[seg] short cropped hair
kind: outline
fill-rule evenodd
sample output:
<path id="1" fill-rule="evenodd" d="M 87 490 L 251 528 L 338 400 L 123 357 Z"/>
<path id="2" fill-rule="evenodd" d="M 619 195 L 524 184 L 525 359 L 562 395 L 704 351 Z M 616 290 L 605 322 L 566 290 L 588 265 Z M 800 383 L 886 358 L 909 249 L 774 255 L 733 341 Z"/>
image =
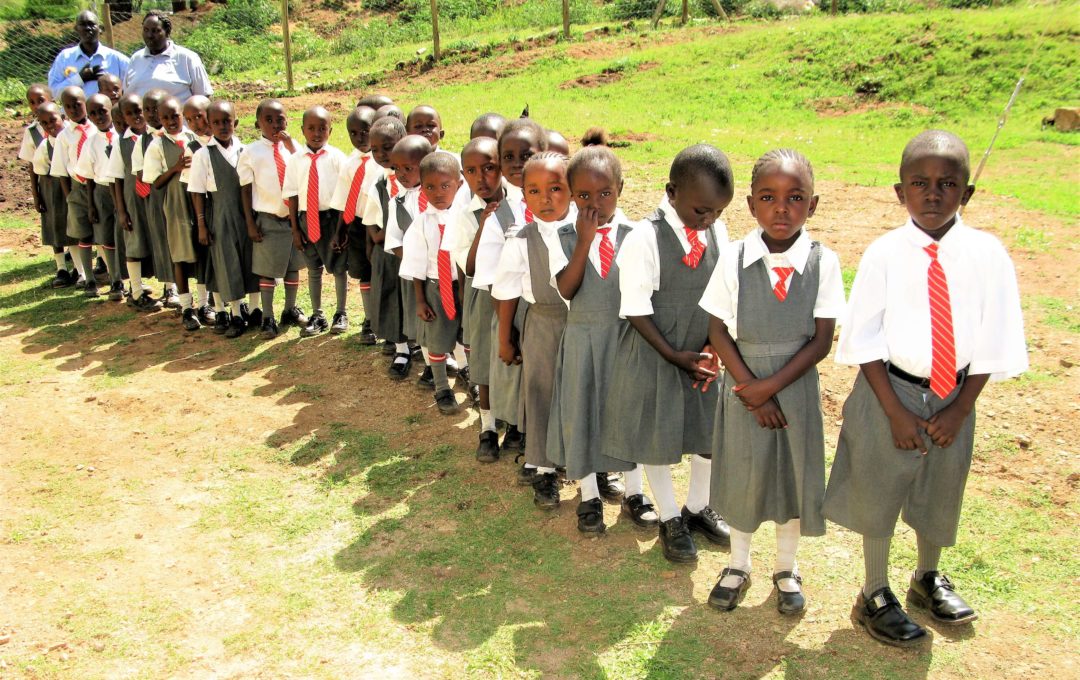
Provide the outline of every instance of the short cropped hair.
<path id="1" fill-rule="evenodd" d="M 943 130 L 928 130 L 921 133 L 908 142 L 903 151 L 900 167 L 901 176 L 905 168 L 915 161 L 928 156 L 949 158 L 959 165 L 963 173 L 966 183 L 970 177 L 970 160 L 968 148 L 961 138 L 950 132 Z"/>
<path id="2" fill-rule="evenodd" d="M 577 172 L 587 169 L 594 170 L 602 174 L 612 177 L 616 184 L 621 186 L 623 181 L 621 164 L 618 158 L 610 148 L 601 145 L 585 146 L 575 154 L 568 163 L 567 174 L 568 181 L 573 185 L 573 178 Z"/>
<path id="3" fill-rule="evenodd" d="M 421 178 L 431 173 L 441 173 L 452 176 L 460 175 L 461 169 L 457 160 L 452 154 L 440 152 L 432 152 L 423 158 L 420 164 L 419 169 Z"/>
<path id="4" fill-rule="evenodd" d="M 734 194 L 734 182 L 729 160 L 723 152 L 716 147 L 706 144 L 698 144 L 689 147 L 678 153 L 673 161 L 669 171 L 669 182 L 678 187 L 689 183 L 694 179 L 704 176 L 712 179 L 723 192 Z"/>
<path id="5" fill-rule="evenodd" d="M 801 153 L 792 149 L 782 148 L 768 151 L 759 158 L 753 167 L 751 178 L 751 185 L 755 184 L 760 177 L 766 173 L 772 171 L 790 161 L 805 169 L 813 187 L 814 179 L 813 169 L 809 160 Z"/>

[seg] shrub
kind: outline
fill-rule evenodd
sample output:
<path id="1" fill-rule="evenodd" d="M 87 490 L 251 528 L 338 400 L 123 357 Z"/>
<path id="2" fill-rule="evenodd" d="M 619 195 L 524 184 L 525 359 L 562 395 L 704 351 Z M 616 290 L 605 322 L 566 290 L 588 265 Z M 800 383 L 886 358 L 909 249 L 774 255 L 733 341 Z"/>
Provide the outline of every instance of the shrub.
<path id="1" fill-rule="evenodd" d="M 219 21 L 231 29 L 259 34 L 264 33 L 268 27 L 277 22 L 279 18 L 279 9 L 266 0 L 230 0 L 223 9 L 216 12 L 212 15 L 211 22 Z"/>

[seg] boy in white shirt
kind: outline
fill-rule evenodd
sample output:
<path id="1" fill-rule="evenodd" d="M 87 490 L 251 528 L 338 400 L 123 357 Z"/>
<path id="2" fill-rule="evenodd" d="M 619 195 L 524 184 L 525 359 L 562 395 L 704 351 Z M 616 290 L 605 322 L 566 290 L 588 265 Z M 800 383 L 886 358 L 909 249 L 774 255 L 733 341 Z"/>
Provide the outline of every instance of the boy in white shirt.
<path id="1" fill-rule="evenodd" d="M 66 234 L 69 238 L 77 240 L 75 264 L 80 276 L 75 287 L 84 288 L 86 297 L 98 297 L 99 293 L 93 273 L 93 229 L 89 213 L 90 198 L 86 185 L 86 179 L 75 172 L 75 168 L 89 138 L 96 133 L 96 129 L 86 116 L 86 99 L 82 89 L 76 86 L 69 86 L 61 92 L 60 98 L 66 117 L 71 123 L 57 136 L 49 174 L 58 179 L 67 200 Z"/>
<path id="2" fill-rule="evenodd" d="M 122 279 L 122 269 L 116 245 L 115 212 L 111 184 L 113 180 L 108 174 L 108 161 L 114 145 L 119 141 L 119 136 L 112 125 L 111 102 L 105 95 L 99 93 L 91 96 L 87 101 L 87 115 L 99 133 L 89 138 L 84 146 L 84 150 L 76 165 L 76 173 L 85 179 L 90 200 L 88 211 L 94 234 L 94 242 L 104 251 L 106 267 L 110 278 L 109 301 L 120 301 L 124 300 L 124 285 Z"/>

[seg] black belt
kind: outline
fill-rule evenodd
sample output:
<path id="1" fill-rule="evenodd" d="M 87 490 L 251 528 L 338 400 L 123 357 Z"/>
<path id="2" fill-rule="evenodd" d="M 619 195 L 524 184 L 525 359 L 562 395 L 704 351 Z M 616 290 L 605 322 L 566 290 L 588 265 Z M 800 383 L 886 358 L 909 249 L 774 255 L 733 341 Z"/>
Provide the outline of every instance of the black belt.
<path id="1" fill-rule="evenodd" d="M 921 378 L 908 373 L 897 367 L 893 364 L 889 363 L 887 369 L 889 373 L 909 383 L 920 387 L 927 390 L 930 386 L 930 378 Z M 956 384 L 960 385 L 968 373 L 969 367 L 965 367 L 956 374 Z"/>

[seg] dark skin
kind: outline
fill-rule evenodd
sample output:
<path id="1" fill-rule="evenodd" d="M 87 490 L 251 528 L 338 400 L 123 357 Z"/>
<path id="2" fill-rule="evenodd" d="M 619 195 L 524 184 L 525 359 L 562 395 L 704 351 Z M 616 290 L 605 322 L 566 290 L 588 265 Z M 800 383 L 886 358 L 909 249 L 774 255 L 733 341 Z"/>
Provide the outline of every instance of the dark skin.
<path id="1" fill-rule="evenodd" d="M 41 105 L 51 101 L 51 96 L 46 88 L 39 86 L 32 86 L 27 90 L 26 97 L 27 103 L 31 112 L 36 112 Z"/>
<path id="2" fill-rule="evenodd" d="M 314 107 L 306 111 L 302 119 L 302 131 L 307 147 L 313 152 L 317 152 L 325 146 L 330 136 L 332 129 L 331 117 L 328 111 L 322 107 Z M 299 196 L 288 198 L 289 204 L 290 221 L 292 227 L 294 247 L 302 251 L 306 247 L 307 241 L 299 225 Z"/>
<path id="3" fill-rule="evenodd" d="M 161 125 L 158 109 L 161 103 L 166 97 L 163 91 L 155 89 L 145 94 L 142 100 L 142 107 L 148 126 L 155 129 L 159 129 Z"/>
<path id="4" fill-rule="evenodd" d="M 441 172 L 427 172 L 421 179 L 421 189 L 428 198 L 430 204 L 438 210 L 448 210 L 453 203 L 456 194 L 461 187 L 462 181 L 459 174 L 449 174 Z M 424 290 L 425 280 L 414 279 L 413 283 L 416 293 L 416 314 L 422 321 L 433 321 L 438 317 L 427 303 Z"/>
<path id="5" fill-rule="evenodd" d="M 370 135 L 371 150 L 373 158 L 381 168 L 392 168 L 391 155 L 395 146 L 401 138 L 394 134 L 388 134 L 377 127 Z M 380 225 L 366 225 L 369 238 L 373 244 L 382 244 L 385 239 L 385 234 Z"/>
<path id="6" fill-rule="evenodd" d="M 153 55 L 161 54 L 167 48 L 171 31 L 166 29 L 161 20 L 157 16 L 152 16 L 145 19 L 142 26 L 142 34 L 144 42 L 148 52 Z"/>
<path id="7" fill-rule="evenodd" d="M 543 143 L 532 130 L 522 128 L 503 135 L 498 143 L 501 169 L 504 177 L 514 186 L 521 188 L 524 182 L 523 174 L 524 166 L 527 160 L 545 148 Z"/>
<path id="8" fill-rule="evenodd" d="M 433 148 L 437 148 L 445 134 L 442 125 L 440 116 L 434 108 L 429 106 L 418 106 L 411 111 L 405 123 L 408 134 L 415 134 L 426 138 Z"/>
<path id="9" fill-rule="evenodd" d="M 610 225 L 614 216 L 623 184 L 615 179 L 610 172 L 605 172 L 606 168 L 595 168 L 585 167 L 577 170 L 570 179 L 572 199 L 579 209 L 575 227 L 578 241 L 566 267 L 555 276 L 561 297 L 568 300 L 573 299 L 584 278 L 592 242 L 596 239 L 598 227 Z M 610 232 L 609 237 L 614 241 L 615 234 Z"/>
<path id="10" fill-rule="evenodd" d="M 946 155 L 925 155 L 911 161 L 901 168 L 901 181 L 894 186 L 898 199 L 906 207 L 914 225 L 936 241 L 942 239 L 956 222 L 956 214 L 970 199 L 976 188 L 970 184 L 966 166 L 959 158 Z M 922 433 L 926 433 L 935 445 L 946 448 L 954 443 L 958 432 L 973 409 L 978 398 L 989 379 L 989 374 L 968 375 L 953 402 L 926 420 L 908 410 L 902 405 L 893 388 L 884 362 L 879 360 L 860 365 L 860 369 L 889 419 L 895 447 L 901 450 L 927 452 L 927 445 Z"/>
<path id="11" fill-rule="evenodd" d="M 210 106 L 207 112 L 209 125 L 217 144 L 226 149 L 232 145 L 235 130 L 236 118 L 232 105 L 227 102 L 216 102 Z M 196 192 L 191 193 L 197 221 L 199 243 L 207 247 L 213 243 L 213 236 L 207 227 L 205 217 L 206 199 L 205 194 Z"/>
<path id="12" fill-rule="evenodd" d="M 87 99 L 87 116 L 99 131 L 103 133 L 109 131 L 112 127 L 111 102 L 105 95 L 96 94 Z M 98 217 L 95 202 L 91 200 L 88 206 L 88 213 L 91 223 L 98 223 Z M 89 195 L 93 196 L 95 189 L 94 177 L 88 177 L 86 184 Z"/>
<path id="13" fill-rule="evenodd" d="M 207 97 L 200 95 L 193 95 L 184 103 L 183 110 L 183 117 L 188 128 L 200 137 L 205 137 L 212 134 L 208 120 L 208 109 L 210 105 L 210 101 Z"/>
<path id="14" fill-rule="evenodd" d="M 364 154 L 368 153 L 371 149 L 370 134 L 371 125 L 373 124 L 375 112 L 369 107 L 357 107 L 349 116 L 346 121 L 346 126 L 350 141 L 354 148 Z M 345 250 L 349 244 L 348 226 L 344 221 L 344 215 L 339 217 L 337 229 L 332 241 L 332 248 L 336 251 L 340 252 Z"/>
<path id="15" fill-rule="evenodd" d="M 120 79 L 114 75 L 105 73 L 98 78 L 98 83 L 99 93 L 108 97 L 113 104 L 118 103 L 122 95 L 122 85 Z"/>
<path id="16" fill-rule="evenodd" d="M 272 101 L 263 104 L 257 111 L 256 120 L 256 125 L 263 137 L 272 143 L 282 143 L 289 154 L 295 153 L 295 144 L 287 131 L 287 118 L 283 105 L 276 101 Z M 241 200 L 249 237 L 255 242 L 262 242 L 264 236 L 256 221 L 253 206 L 252 184 L 241 186 Z"/>
<path id="17" fill-rule="evenodd" d="M 430 145 L 425 138 L 410 135 L 405 137 L 396 145 L 391 155 L 391 164 L 398 182 L 402 189 L 411 189 L 417 187 L 420 183 L 420 177 L 419 166 L 424 157 L 431 152 Z M 403 250 L 400 246 L 390 251 L 400 259 Z"/>
<path id="18" fill-rule="evenodd" d="M 541 219 L 552 222 L 564 219 L 568 215 L 571 198 L 566 173 L 566 163 L 556 159 L 548 159 L 530 166 L 529 170 L 524 176 L 524 192 L 526 204 L 531 211 Z M 507 366 L 521 364 L 521 353 L 512 336 L 513 321 L 518 305 L 519 297 L 511 300 L 494 301 L 499 319 L 499 357 Z"/>
<path id="19" fill-rule="evenodd" d="M 570 151 L 569 144 L 565 137 L 559 132 L 552 130 L 546 130 L 547 140 L 547 150 L 560 153 L 566 156 L 570 156 Z"/>
<path id="20" fill-rule="evenodd" d="M 466 263 L 466 275 L 471 276 L 475 275 L 475 258 L 482 235 L 484 222 L 497 208 L 504 195 L 501 181 L 501 171 L 498 159 L 498 150 L 496 141 L 485 138 L 470 146 L 462 155 L 463 174 L 472 194 L 478 196 L 487 202 L 480 219 L 479 226 L 471 244 Z"/>
<path id="21" fill-rule="evenodd" d="M 391 103 L 392 104 L 381 105 L 376 111 L 376 120 L 388 116 L 396 118 L 404 123 L 405 117 L 401 108 Z"/>
<path id="22" fill-rule="evenodd" d="M 666 191 L 669 202 L 684 225 L 698 231 L 705 231 L 717 220 L 733 198 L 732 191 L 721 186 L 713 179 L 708 177 L 695 177 L 678 186 L 670 181 L 667 185 Z M 686 350 L 676 350 L 661 333 L 650 315 L 626 317 L 628 321 L 659 354 L 666 361 L 686 372 L 695 382 L 694 386 L 702 385 L 702 391 L 706 391 L 718 374 L 719 362 L 711 346 L 707 343 L 700 351 Z"/>
<path id="23" fill-rule="evenodd" d="M 170 97 L 161 103 L 158 109 L 159 115 L 164 131 L 173 138 L 179 136 L 183 130 L 182 108 L 177 99 Z M 163 189 L 172 179 L 191 166 L 191 156 L 183 152 L 179 157 L 176 163 L 165 172 L 154 180 L 153 185 L 154 189 Z"/>
<path id="24" fill-rule="evenodd" d="M 146 130 L 146 121 L 144 116 L 140 98 L 130 94 L 122 99 L 119 106 L 127 127 L 137 135 L 142 135 Z M 114 182 L 112 186 L 113 197 L 117 212 L 117 218 L 125 231 L 132 231 L 133 227 L 130 217 L 126 209 L 125 199 L 122 182 Z"/>
<path id="25" fill-rule="evenodd" d="M 60 108 L 52 102 L 47 102 L 38 107 L 36 116 L 38 122 L 49 136 L 55 139 L 63 129 L 64 123 Z M 41 196 L 37 175 L 30 171 L 31 187 L 35 210 L 43 214 L 47 212 L 47 208 Z"/>
<path id="26" fill-rule="evenodd" d="M 76 17 L 75 31 L 79 39 L 79 45 L 82 52 L 89 57 L 94 55 L 99 48 L 99 39 L 101 31 L 100 21 L 95 13 L 91 11 L 83 11 Z M 78 73 L 84 84 L 97 80 L 103 74 L 101 65 L 87 65 Z"/>
<path id="27" fill-rule="evenodd" d="M 732 389 L 762 428 L 782 429 L 787 427 L 787 421 L 775 396 L 826 357 L 830 349 L 835 328 L 835 319 L 816 318 L 814 336 L 777 372 L 768 376 L 757 376 L 749 369 L 724 323 L 713 316 L 709 328 L 710 340 L 725 368 L 736 384 Z M 802 226 L 816 209 L 818 198 L 814 193 L 813 181 L 806 166 L 786 160 L 770 172 L 764 172 L 751 187 L 751 194 L 747 199 L 750 210 L 763 230 L 763 240 L 771 253 L 785 253 L 802 234 Z"/>
<path id="28" fill-rule="evenodd" d="M 82 125 L 87 122 L 86 105 L 86 100 L 81 88 L 74 87 L 70 87 L 63 90 L 60 97 L 66 118 L 78 125 Z M 60 177 L 60 183 L 65 197 L 71 192 L 71 181 L 70 177 Z"/>

